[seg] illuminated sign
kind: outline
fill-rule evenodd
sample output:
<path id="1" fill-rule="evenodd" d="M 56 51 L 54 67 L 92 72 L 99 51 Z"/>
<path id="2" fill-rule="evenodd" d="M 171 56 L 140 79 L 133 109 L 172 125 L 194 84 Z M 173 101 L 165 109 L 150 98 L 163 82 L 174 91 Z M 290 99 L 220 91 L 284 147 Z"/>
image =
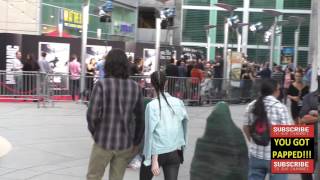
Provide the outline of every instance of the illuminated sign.
<path id="1" fill-rule="evenodd" d="M 80 12 L 68 9 L 63 9 L 63 23 L 65 27 L 68 27 L 80 29 L 82 28 L 82 14 Z"/>
<path id="2" fill-rule="evenodd" d="M 114 22 L 114 31 L 117 33 L 133 33 L 134 31 L 134 26 L 133 24 L 123 23 L 116 22 L 115 24 Z"/>

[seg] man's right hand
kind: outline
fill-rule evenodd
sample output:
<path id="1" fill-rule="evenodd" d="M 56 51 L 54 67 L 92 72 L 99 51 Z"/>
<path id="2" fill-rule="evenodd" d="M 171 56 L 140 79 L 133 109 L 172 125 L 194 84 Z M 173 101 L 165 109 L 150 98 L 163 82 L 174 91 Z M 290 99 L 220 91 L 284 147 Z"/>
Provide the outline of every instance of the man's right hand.
<path id="1" fill-rule="evenodd" d="M 132 147 L 132 149 L 131 153 L 135 155 L 136 154 L 137 154 L 139 150 L 139 146 L 135 145 Z"/>

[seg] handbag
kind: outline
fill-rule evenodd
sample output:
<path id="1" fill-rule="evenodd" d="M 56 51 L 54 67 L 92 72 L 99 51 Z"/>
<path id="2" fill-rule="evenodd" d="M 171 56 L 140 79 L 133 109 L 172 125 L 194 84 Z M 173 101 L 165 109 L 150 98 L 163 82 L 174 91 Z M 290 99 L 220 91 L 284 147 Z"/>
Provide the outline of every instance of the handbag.
<path id="1" fill-rule="evenodd" d="M 177 150 L 177 152 L 180 158 L 180 163 L 183 164 L 184 160 L 183 150 Z"/>

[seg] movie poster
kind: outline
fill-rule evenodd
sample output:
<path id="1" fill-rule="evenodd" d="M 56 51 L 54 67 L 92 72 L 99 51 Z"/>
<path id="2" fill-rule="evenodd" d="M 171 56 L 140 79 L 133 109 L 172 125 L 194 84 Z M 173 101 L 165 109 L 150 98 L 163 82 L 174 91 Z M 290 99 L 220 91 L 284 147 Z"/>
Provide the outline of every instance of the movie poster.
<path id="1" fill-rule="evenodd" d="M 91 45 L 87 45 L 86 50 L 86 64 L 89 64 L 90 62 L 94 64 L 102 60 L 108 53 L 112 48 L 111 46 L 103 46 Z"/>
<path id="2" fill-rule="evenodd" d="M 155 49 L 144 49 L 143 52 L 143 61 L 144 59 L 143 68 L 143 74 L 146 75 L 151 75 L 156 69 L 156 64 L 155 64 L 156 59 L 155 54 L 156 56 L 155 52 L 156 53 Z"/>
<path id="3" fill-rule="evenodd" d="M 228 74 L 230 73 L 231 86 L 236 87 L 240 87 L 241 74 L 242 62 L 242 53 L 236 52 L 232 52 L 232 53 L 228 55 L 228 60 L 229 64 L 228 69 Z"/>
<path id="4" fill-rule="evenodd" d="M 69 77 L 67 76 L 69 73 L 69 64 L 68 64 L 70 57 L 70 44 L 64 43 L 44 42 L 39 42 L 39 56 L 37 57 L 41 58 L 41 53 L 44 52 L 47 54 L 46 59 L 49 63 L 52 69 L 54 74 L 64 74 L 62 75 L 53 76 L 53 79 L 49 79 L 50 83 L 54 83 L 58 90 L 59 89 L 68 89 L 69 85 Z"/>
<path id="5" fill-rule="evenodd" d="M 294 54 L 294 48 L 292 47 L 283 47 L 281 53 L 281 65 L 286 65 L 292 62 L 293 62 Z"/>
<path id="6" fill-rule="evenodd" d="M 70 58 L 70 44 L 64 43 L 44 42 L 39 42 L 39 57 L 41 57 L 41 53 L 44 52 L 47 54 L 46 59 L 49 63 L 54 73 L 68 73 L 69 71 L 68 63 Z"/>
<path id="7" fill-rule="evenodd" d="M 12 72 L 13 64 L 15 58 L 16 60 L 16 52 L 19 51 L 20 47 L 16 45 L 7 45 L 6 48 L 6 72 Z M 6 84 L 16 84 L 14 77 L 14 74 L 10 73 L 6 73 Z"/>
<path id="8" fill-rule="evenodd" d="M 135 53 L 131 52 L 126 52 L 126 54 L 127 58 L 132 57 L 133 61 L 135 58 Z"/>

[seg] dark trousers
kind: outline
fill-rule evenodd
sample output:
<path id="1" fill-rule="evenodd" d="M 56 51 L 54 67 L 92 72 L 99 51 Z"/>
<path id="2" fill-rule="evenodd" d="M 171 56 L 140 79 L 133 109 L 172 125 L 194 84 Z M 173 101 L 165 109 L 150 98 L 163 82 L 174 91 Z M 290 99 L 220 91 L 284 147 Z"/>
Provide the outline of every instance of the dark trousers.
<path id="1" fill-rule="evenodd" d="M 88 101 L 89 101 L 90 97 L 91 97 L 91 93 L 94 85 L 94 76 L 89 74 L 87 74 L 85 78 L 85 86 L 86 84 L 85 88 L 86 86 L 85 92 L 81 92 L 83 93 L 83 98 Z"/>
<path id="2" fill-rule="evenodd" d="M 218 78 L 213 80 L 214 84 L 213 90 L 214 92 L 217 88 L 218 92 L 219 93 L 220 93 L 222 88 L 223 79 L 222 78 Z"/>
<path id="3" fill-rule="evenodd" d="M 165 179 L 166 180 L 177 180 L 178 178 L 178 174 L 181 161 L 181 157 L 178 152 L 179 151 L 174 151 L 172 152 L 158 155 L 158 162 L 160 167 L 162 167 Z M 149 166 L 145 166 L 143 163 L 144 159 L 143 159 L 141 168 L 140 169 L 140 180 L 150 180 L 153 178 L 153 174 L 151 170 L 151 165 Z"/>
<path id="4" fill-rule="evenodd" d="M 312 174 L 301 174 L 301 180 L 313 180 Z"/>
<path id="5" fill-rule="evenodd" d="M 72 101 L 73 100 L 75 100 L 75 96 L 78 95 L 79 95 L 79 88 L 80 80 L 71 80 L 70 86 L 71 86 Z"/>

